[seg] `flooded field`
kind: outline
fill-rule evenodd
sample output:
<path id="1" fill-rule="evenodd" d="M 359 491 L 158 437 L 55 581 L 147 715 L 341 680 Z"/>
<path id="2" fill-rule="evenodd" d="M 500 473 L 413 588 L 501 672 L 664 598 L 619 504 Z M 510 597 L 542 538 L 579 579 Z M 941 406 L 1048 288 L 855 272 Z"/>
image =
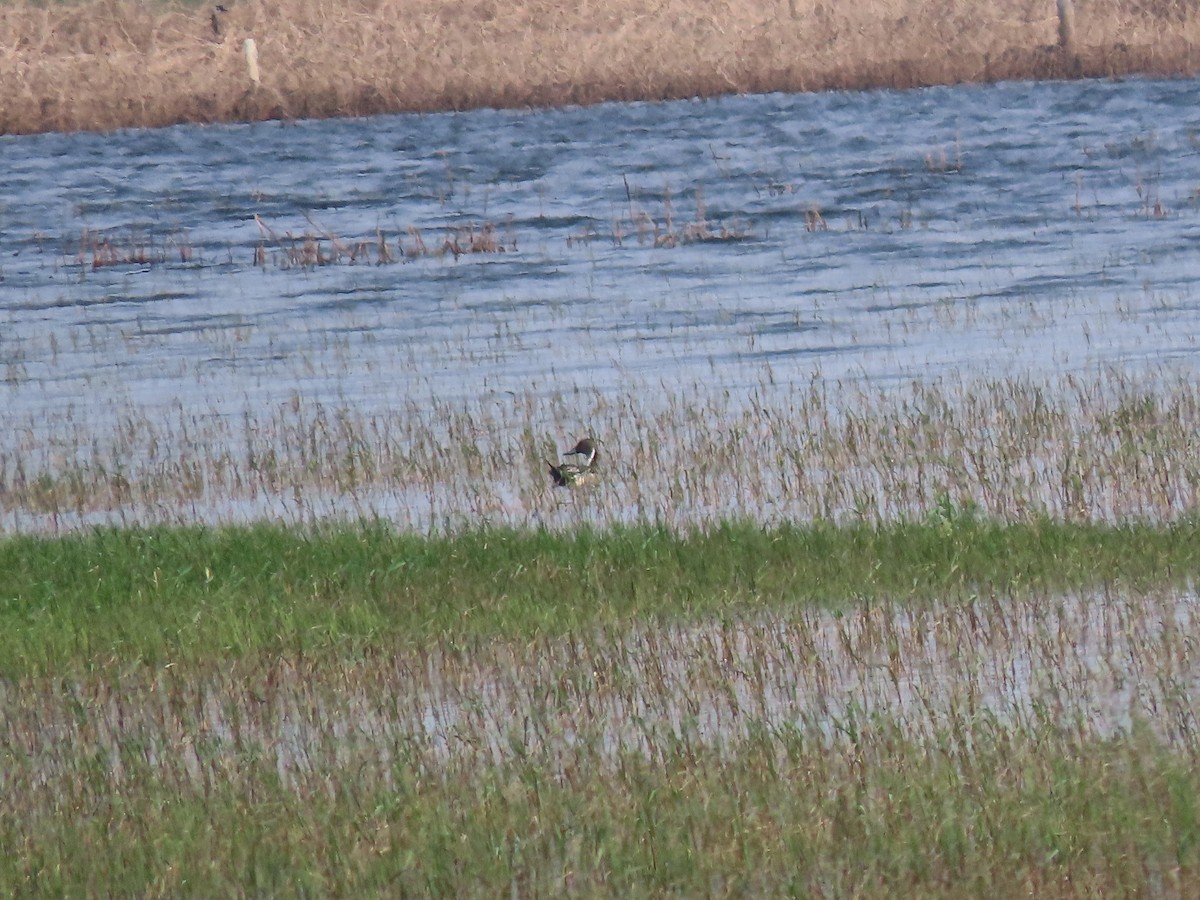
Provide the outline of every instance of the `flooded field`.
<path id="1" fill-rule="evenodd" d="M 1192 81 L 1037 84 L 258 125 L 0 139 L 0 534 L 68 537 L 6 541 L 0 736 L 0 838 L 20 850 L 0 864 L 0 890 L 151 895 L 258 893 L 571 894 L 894 896 L 897 884 L 928 894 L 1188 895 L 1200 866 L 1195 822 L 1198 670 L 1193 521 L 1200 483 L 1196 234 L 1200 225 L 1200 149 Z M 600 438 L 601 481 L 580 491 L 553 488 L 545 464 L 587 433 Z M 90 529 L 95 524 L 242 523 L 368 520 L 346 529 Z"/>
<path id="2" fill-rule="evenodd" d="M 169 667 L 112 682 L 41 679 L 0 685 L 0 702 L 10 710 L 0 744 L 22 764 L 0 775 L 6 793 L 72 778 L 82 763 L 73 754 L 102 752 L 112 788 L 147 765 L 172 782 L 200 785 L 247 759 L 268 760 L 281 782 L 304 795 L 335 771 L 352 768 L 360 779 L 387 784 L 399 759 L 433 773 L 467 771 L 511 763 L 528 753 L 553 762 L 553 775 L 594 764 L 612 765 L 631 752 L 651 758 L 676 742 L 731 753 L 758 732 L 798 732 L 846 750 L 854 732 L 888 721 L 917 741 L 931 741 L 948 728 L 994 728 L 1032 733 L 1051 722 L 1079 737 L 1114 739 L 1145 727 L 1167 745 L 1194 750 L 1197 732 L 1194 702 L 1200 667 L 1194 644 L 1199 610 L 1195 594 L 1171 593 L 1018 597 L 1005 594 L 900 611 L 885 604 L 840 615 L 810 608 L 782 616 L 535 641 L 462 647 L 449 644 L 383 658 L 313 668 L 291 659 L 181 677 Z"/>
<path id="3" fill-rule="evenodd" d="M 494 112 L 0 139 L 6 176 L 0 191 L 0 400 L 0 524 L 5 530 L 62 529 L 99 521 L 213 521 L 374 514 L 420 530 L 478 521 L 556 521 L 542 462 L 590 430 L 601 437 L 617 483 L 642 478 L 641 497 L 609 497 L 594 520 L 626 520 L 657 511 L 672 519 L 707 518 L 721 503 L 711 497 L 671 496 L 661 476 L 700 468 L 697 456 L 723 446 L 739 462 L 787 452 L 779 434 L 815 424 L 789 412 L 819 396 L 823 421 L 920 404 L 931 387 L 959 412 L 979 392 L 1040 391 L 1052 407 L 1105 406 L 1186 395 L 1195 371 L 1198 298 L 1193 285 L 1200 164 L 1191 82 L 1137 80 L 772 97 L 529 112 Z M 776 417 L 758 441 L 744 441 L 738 421 L 758 409 Z M 771 515 L 812 516 L 812 504 L 777 502 Z M 765 484 L 753 498 L 790 497 L 786 485 Z M 906 501 L 881 498 L 884 515 L 906 509 Z M 833 498 L 833 513 L 854 508 L 853 499 Z"/>

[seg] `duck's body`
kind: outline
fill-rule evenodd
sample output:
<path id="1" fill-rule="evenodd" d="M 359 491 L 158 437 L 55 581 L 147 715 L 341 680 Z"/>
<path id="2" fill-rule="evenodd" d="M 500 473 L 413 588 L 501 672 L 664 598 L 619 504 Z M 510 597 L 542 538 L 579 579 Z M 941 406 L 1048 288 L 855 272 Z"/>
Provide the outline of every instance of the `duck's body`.
<path id="1" fill-rule="evenodd" d="M 545 460 L 549 468 L 552 479 L 557 486 L 571 486 L 585 484 L 597 478 L 598 451 L 595 442 L 591 437 L 581 439 L 571 450 L 565 452 L 564 456 L 578 456 L 583 458 L 580 462 L 563 462 L 558 464 Z"/>

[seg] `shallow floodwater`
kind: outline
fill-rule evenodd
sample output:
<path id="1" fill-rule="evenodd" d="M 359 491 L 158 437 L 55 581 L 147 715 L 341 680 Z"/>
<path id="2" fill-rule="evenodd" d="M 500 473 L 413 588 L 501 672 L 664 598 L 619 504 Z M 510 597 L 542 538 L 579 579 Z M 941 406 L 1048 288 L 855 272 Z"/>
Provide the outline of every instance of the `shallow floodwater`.
<path id="1" fill-rule="evenodd" d="M 1053 722 L 1059 734 L 1121 739 L 1143 729 L 1165 745 L 1194 750 L 1200 665 L 1193 645 L 1200 605 L 1193 591 L 1113 593 L 1060 596 L 996 596 L 902 610 L 884 604 L 837 614 L 810 608 L 758 619 L 661 626 L 554 640 L 457 647 L 447 644 L 344 664 L 273 661 L 267 667 L 192 675 L 190 667 L 149 669 L 117 682 L 99 679 L 80 684 L 54 678 L 0 684 L 0 700 L 13 712 L 0 738 L 18 762 L 11 772 L 0 772 L 0 787 L 55 783 L 86 767 L 78 759 L 105 758 L 107 779 L 119 783 L 148 764 L 182 782 L 205 783 L 251 761 L 267 761 L 282 782 L 306 790 L 340 770 L 368 783 L 390 782 L 396 767 L 471 772 L 535 752 L 563 772 L 615 761 L 631 751 L 652 757 L 680 744 L 736 751 L 754 736 L 795 733 L 840 747 L 859 733 L 893 726 L 915 740 L 937 742 L 967 732 L 985 744 L 999 730 L 1032 738 Z"/>
<path id="2" fill-rule="evenodd" d="M 463 441 L 439 410 L 498 401 L 488 428 L 568 437 L 580 426 L 568 405 L 575 389 L 648 412 L 677 400 L 828 388 L 898 390 L 907 383 L 1112 374 L 1177 383 L 1197 371 L 1200 142 L 1195 80 L 983 86 L 463 114 L 0 138 L 0 531 L 61 527 L 59 512 L 14 511 L 6 499 L 18 479 L 90 463 L 111 465 L 105 446 L 157 454 L 142 423 L 171 419 L 173 440 L 206 440 L 213 464 L 246 465 L 238 428 L 286 407 L 351 410 L 363 420 L 400 408 L 419 416 L 433 443 Z M 649 722 L 657 735 L 695 726 L 710 736 L 738 735 L 743 721 L 830 723 L 894 708 L 929 732 L 965 708 L 1023 722 L 1047 710 L 1112 735 L 1154 718 L 1169 737 L 1194 734 L 1195 658 L 1182 634 L 1194 633 L 1197 599 L 1190 593 L 1153 604 L 1108 597 L 1047 600 L 1012 629 L 939 631 L 960 612 L 898 619 L 880 633 L 911 638 L 912 658 L 892 658 L 870 615 L 638 635 L 608 649 L 613 690 L 599 716 L 589 705 L 602 666 L 573 647 L 556 648 L 573 666 L 559 743 L 588 739 L 615 751 L 648 744 L 630 723 Z M 362 734 L 357 750 L 391 763 L 385 739 L 409 736 L 438 760 L 465 746 L 500 755 L 519 712 L 559 688 L 528 685 L 531 672 L 556 672 L 544 659 L 484 659 L 477 672 L 435 655 L 407 661 L 346 695 L 269 695 L 263 719 L 233 733 L 243 685 L 218 680 L 192 698 L 221 745 L 267 746 L 285 778 L 320 752 L 345 753 L 347 734 Z M 95 700 L 118 773 L 122 721 L 146 722 L 144 747 L 195 768 L 201 756 L 171 752 L 196 726 L 162 707 L 152 684 L 123 707 L 126 685 Z M 162 518 L 240 519 L 286 512 L 291 492 L 254 487 L 260 494 L 176 504 Z M 76 740 L 69 726 L 28 731 L 35 768 Z M 391 488 L 389 512 L 417 524 L 440 487 L 431 483 L 428 497 Z M 24 684 L 15 706 L 39 721 L 59 708 Z M 81 513 L 67 525 L 127 519 L 117 496 L 112 507 Z M 1055 482 L 1056 469 L 1030 467 L 1028 483 Z M 311 747 L 313 715 L 334 742 Z M 665 664 L 656 650 L 660 639 L 678 650 Z M 498 434 L 468 434 L 468 439 L 501 444 Z M 1125 625 L 1147 608 L 1151 624 Z M 148 505 L 131 519 L 160 516 Z"/>
<path id="3" fill-rule="evenodd" d="M 1200 143 L 1194 81 L 1131 80 L 755 97 L 542 111 L 510 111 L 1 138 L 0 221 L 0 455 L 5 473 L 77 453 L 136 422 L 224 420 L 235 423 L 286 404 L 326 404 L 366 416 L 403 406 L 521 396 L 568 397 L 576 387 L 653 406 L 684 392 L 735 395 L 808 386 L 1045 376 L 1110 371 L 1185 378 L 1197 368 L 1200 296 L 1193 287 L 1200 230 Z M 577 424 L 548 409 L 488 427 L 573 437 Z M 229 508 L 215 518 L 261 514 Z"/>

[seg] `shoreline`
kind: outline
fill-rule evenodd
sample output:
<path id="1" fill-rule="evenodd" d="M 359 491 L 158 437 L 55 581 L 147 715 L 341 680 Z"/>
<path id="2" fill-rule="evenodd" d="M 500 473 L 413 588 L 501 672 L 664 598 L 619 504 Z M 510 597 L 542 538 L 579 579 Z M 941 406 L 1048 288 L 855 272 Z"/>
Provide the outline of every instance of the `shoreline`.
<path id="1" fill-rule="evenodd" d="M 505 6 L 489 0 L 466 0 L 450 8 L 434 0 L 361 0 L 343 5 L 324 0 L 226 3 L 228 10 L 136 3 L 131 0 L 89 0 L 45 8 L 22 2 L 0 8 L 0 33 L 8 34 L 8 47 L 0 47 L 0 82 L 12 87 L 0 97 L 0 134 L 115 130 L 121 128 L 502 108 L 544 108 L 618 101 L 658 101 L 740 94 L 910 88 L 969 83 L 1109 77 L 1189 77 L 1200 71 L 1200 12 L 1187 12 L 1167 1 L 1099 0 L 1079 12 L 1072 53 L 1059 47 L 1055 4 L 1046 0 L 1002 0 L 984 21 L 966 0 L 871 2 L 849 11 L 833 10 L 819 0 L 764 0 L 744 6 L 666 0 L 654 11 L 619 0 L 564 9 L 531 0 Z M 254 43 L 255 65 L 246 56 L 246 41 Z"/>

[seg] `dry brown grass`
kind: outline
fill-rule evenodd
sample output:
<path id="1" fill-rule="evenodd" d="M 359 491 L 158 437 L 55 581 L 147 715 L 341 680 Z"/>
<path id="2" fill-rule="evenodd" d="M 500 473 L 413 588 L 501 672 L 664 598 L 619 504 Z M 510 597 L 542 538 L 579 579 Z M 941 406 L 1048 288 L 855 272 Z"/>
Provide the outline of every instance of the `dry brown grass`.
<path id="1" fill-rule="evenodd" d="M 1007 0 L 983 6 L 970 0 L 878 0 L 857 4 L 812 0 L 579 0 L 566 4 L 548 0 L 276 0 L 227 0 L 219 37 L 213 33 L 211 5 L 192 7 L 122 0 L 43 5 L 18 0 L 0 8 L 0 133 L 164 125 L 179 122 L 370 114 L 401 111 L 589 103 L 612 99 L 656 99 L 738 92 L 916 85 L 1011 78 L 1147 73 L 1191 74 L 1200 59 L 1200 12 L 1183 0 L 1091 0 L 1077 10 L 1078 58 L 1067 59 L 1055 50 L 1057 23 L 1054 0 Z M 258 43 L 262 84 L 250 85 L 241 45 L 250 36 Z"/>

